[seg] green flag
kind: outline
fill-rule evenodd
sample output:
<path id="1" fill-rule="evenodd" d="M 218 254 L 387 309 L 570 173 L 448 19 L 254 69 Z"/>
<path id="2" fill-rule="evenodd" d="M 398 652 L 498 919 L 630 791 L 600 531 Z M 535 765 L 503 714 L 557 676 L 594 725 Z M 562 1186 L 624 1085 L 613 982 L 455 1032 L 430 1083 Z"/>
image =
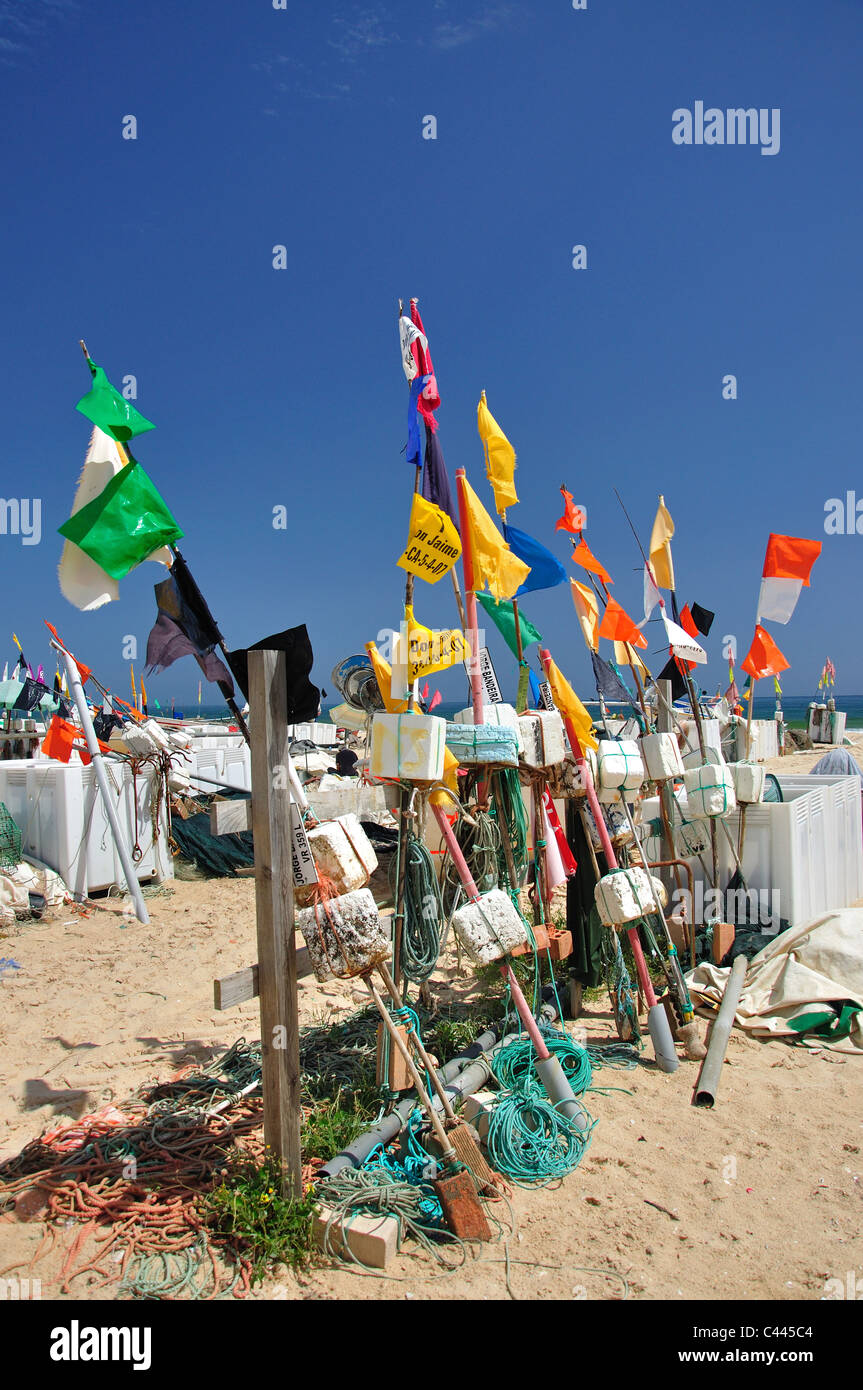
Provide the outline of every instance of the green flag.
<path id="1" fill-rule="evenodd" d="M 79 547 L 111 577 L 119 580 L 161 546 L 172 544 L 183 535 L 158 492 L 140 464 L 132 458 L 93 500 L 76 513 L 59 529 L 59 533 Z"/>
<path id="2" fill-rule="evenodd" d="M 90 370 L 93 376 L 93 387 L 77 404 L 76 408 L 102 430 L 118 441 L 124 442 L 156 427 L 135 409 L 110 383 L 103 369 L 89 361 Z"/>
<path id="3" fill-rule="evenodd" d="M 515 615 L 512 601 L 502 600 L 498 603 L 491 593 L 477 593 L 476 597 L 497 627 L 513 654 L 518 657 L 515 623 Z M 523 649 L 533 643 L 542 641 L 542 635 L 519 609 L 519 624 Z"/>

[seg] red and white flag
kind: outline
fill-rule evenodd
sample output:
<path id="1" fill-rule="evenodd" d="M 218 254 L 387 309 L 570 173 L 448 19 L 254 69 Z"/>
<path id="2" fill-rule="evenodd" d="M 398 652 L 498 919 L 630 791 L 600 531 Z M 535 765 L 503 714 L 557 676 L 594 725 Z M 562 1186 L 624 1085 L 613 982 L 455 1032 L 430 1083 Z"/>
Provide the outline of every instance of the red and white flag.
<path id="1" fill-rule="evenodd" d="M 787 624 L 793 613 L 802 587 L 809 586 L 811 570 L 821 551 L 821 542 L 770 533 L 765 559 L 756 622 L 766 619 Z"/>
<path id="2" fill-rule="evenodd" d="M 661 614 L 668 642 L 674 655 L 689 663 L 700 664 L 706 664 L 708 659 L 705 649 L 681 626 L 669 619 L 663 606 Z"/>

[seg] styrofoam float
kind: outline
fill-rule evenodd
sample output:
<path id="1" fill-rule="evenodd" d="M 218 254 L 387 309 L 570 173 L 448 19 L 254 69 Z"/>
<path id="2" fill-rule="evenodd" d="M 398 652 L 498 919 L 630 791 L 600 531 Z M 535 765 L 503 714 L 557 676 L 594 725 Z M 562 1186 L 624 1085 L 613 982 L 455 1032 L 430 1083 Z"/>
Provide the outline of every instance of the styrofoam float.
<path id="1" fill-rule="evenodd" d="M 513 706 L 503 702 L 491 704 L 484 704 L 482 708 L 482 715 L 481 724 L 486 725 L 495 725 L 512 729 L 515 733 L 518 753 L 522 753 L 524 748 L 520 720 Z M 455 713 L 452 722 L 460 724 L 475 724 L 473 707 L 469 707 Z"/>
<path id="2" fill-rule="evenodd" d="M 477 725 L 460 723 L 448 723 L 446 745 L 462 766 L 495 764 L 505 766 L 518 766 L 518 747 L 516 733 L 511 727 L 492 724 Z"/>
<path id="3" fill-rule="evenodd" d="M 346 894 L 365 886 L 378 865 L 377 856 L 356 815 L 349 813 L 332 820 L 322 823 L 307 832 L 307 838 L 319 875 L 332 881 L 339 895 Z M 295 890 L 296 901 L 302 905 L 308 903 L 314 895 L 315 885 L 296 885 Z"/>
<path id="4" fill-rule="evenodd" d="M 687 770 L 684 775 L 684 784 L 687 796 L 689 816 L 694 819 L 705 819 L 724 816 L 737 808 L 732 776 L 724 762 L 720 763 L 710 763 Z"/>
<path id="5" fill-rule="evenodd" d="M 528 932 L 524 922 L 507 893 L 499 889 L 494 889 L 460 908 L 453 914 L 452 925 L 458 939 L 471 959 L 478 965 L 488 965 L 528 941 Z"/>
<path id="6" fill-rule="evenodd" d="M 363 972 L 389 957 L 391 944 L 388 930 L 380 916 L 372 894 L 367 887 L 298 910 L 296 921 L 305 941 L 316 978 L 320 983 L 332 978 L 348 978 Z"/>
<path id="7" fill-rule="evenodd" d="M 558 711 L 531 711 L 518 717 L 523 747 L 523 758 L 527 765 L 536 768 L 550 767 L 564 762 L 567 753 L 562 718 Z"/>
<path id="8" fill-rule="evenodd" d="M 645 734 L 640 741 L 642 755 L 648 778 L 653 781 L 660 781 L 677 778 L 682 780 L 684 768 L 676 737 L 671 732 Z"/>
<path id="9" fill-rule="evenodd" d="M 567 799 L 575 799 L 586 796 L 586 789 L 580 770 L 571 753 L 567 752 L 564 761 L 554 766 L 549 777 L 549 789 L 553 797 Z M 591 749 L 584 749 L 583 753 L 592 781 L 596 784 L 596 753 Z"/>
<path id="10" fill-rule="evenodd" d="M 598 778 L 597 793 L 599 801 L 610 803 L 621 802 L 625 793 L 632 793 L 625 798 L 632 801 L 644 782 L 644 767 L 638 745 L 634 740 L 600 740 L 597 758 Z"/>
<path id="11" fill-rule="evenodd" d="M 732 777 L 736 799 L 738 803 L 747 804 L 755 804 L 763 801 L 766 778 L 766 770 L 762 765 L 745 761 L 739 761 L 727 765 Z"/>
<path id="12" fill-rule="evenodd" d="M 617 869 L 603 876 L 595 886 L 595 901 L 602 923 L 608 926 L 617 926 L 636 920 L 657 910 L 652 879 L 644 869 L 635 867 Z"/>
<path id="13" fill-rule="evenodd" d="M 433 716 L 412 714 L 376 714 L 372 720 L 370 770 L 372 777 L 389 777 L 415 781 L 438 781 L 443 773 L 446 736 L 446 720 Z"/>

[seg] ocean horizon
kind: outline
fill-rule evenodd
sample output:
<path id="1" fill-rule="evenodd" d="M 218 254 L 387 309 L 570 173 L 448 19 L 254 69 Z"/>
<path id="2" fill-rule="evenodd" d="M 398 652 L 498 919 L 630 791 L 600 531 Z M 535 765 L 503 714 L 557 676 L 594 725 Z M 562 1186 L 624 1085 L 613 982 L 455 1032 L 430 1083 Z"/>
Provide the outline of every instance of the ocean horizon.
<path id="1" fill-rule="evenodd" d="M 182 712 L 185 720 L 192 721 L 199 719 L 230 723 L 234 719 L 223 703 L 198 704 L 194 701 L 185 706 L 175 701 L 176 717 Z M 786 726 L 797 729 L 806 728 L 808 721 L 808 708 L 815 698 L 810 695 L 783 695 L 781 704 Z M 863 729 L 863 695 L 835 696 L 837 710 L 846 712 L 846 729 Z M 753 717 L 757 719 L 773 719 L 776 707 L 775 695 L 761 697 L 756 695 Z M 450 718 L 465 705 L 455 701 L 445 701 L 438 705 L 434 713 L 444 718 Z M 327 700 L 318 718 L 322 723 L 327 720 L 329 710 L 339 702 Z M 585 700 L 584 702 L 591 714 L 598 715 L 598 701 Z M 170 717 L 170 707 L 151 711 L 158 717 Z M 515 690 L 507 694 L 508 703 L 515 703 Z M 817 703 L 827 703 L 818 699 Z"/>

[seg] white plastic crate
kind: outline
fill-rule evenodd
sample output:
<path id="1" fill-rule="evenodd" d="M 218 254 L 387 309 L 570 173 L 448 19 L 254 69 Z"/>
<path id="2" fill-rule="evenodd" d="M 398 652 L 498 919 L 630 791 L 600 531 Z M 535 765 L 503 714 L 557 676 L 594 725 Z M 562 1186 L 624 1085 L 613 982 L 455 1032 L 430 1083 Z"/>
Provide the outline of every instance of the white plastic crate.
<path id="1" fill-rule="evenodd" d="M 743 869 L 748 890 L 759 896 L 749 901 L 762 919 L 759 928 L 769 934 L 779 930 L 781 920 L 795 927 L 837 908 L 849 906 L 863 896 L 863 834 L 861 830 L 861 784 L 857 777 L 778 776 L 785 800 L 747 806 Z M 736 868 L 726 835 L 718 828 L 717 841 L 721 887 L 724 891 Z M 709 887 L 698 857 L 687 858 L 695 878 L 696 906 L 704 903 Z M 737 845 L 740 808 L 723 820 L 733 841 Z M 648 820 L 659 815 L 657 798 L 644 801 L 641 814 Z M 731 917 L 728 900 L 723 900 L 723 917 Z M 704 854 L 705 864 L 710 865 L 710 855 Z"/>
<path id="2" fill-rule="evenodd" d="M 78 897 L 109 887 L 125 888 L 125 879 L 92 766 L 84 767 L 79 761 L 65 765 L 53 760 L 0 763 L 0 797 L 21 830 L 23 851 L 37 858 L 61 875 L 71 892 Z M 173 862 L 167 842 L 167 809 L 163 800 L 160 810 L 160 834 L 153 844 L 151 806 L 154 771 L 147 769 L 138 774 L 136 796 L 129 766 L 106 761 L 110 783 L 116 794 L 116 805 L 121 828 L 130 850 L 135 842 L 135 802 L 138 808 L 138 844 L 143 854 L 136 867 L 138 880 L 173 878 Z"/>

